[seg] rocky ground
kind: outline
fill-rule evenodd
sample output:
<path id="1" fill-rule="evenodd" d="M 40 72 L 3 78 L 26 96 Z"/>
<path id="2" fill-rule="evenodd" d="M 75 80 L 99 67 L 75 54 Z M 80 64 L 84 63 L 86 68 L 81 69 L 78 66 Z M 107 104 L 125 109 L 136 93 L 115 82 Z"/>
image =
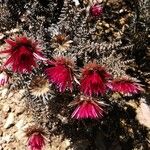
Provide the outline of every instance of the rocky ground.
<path id="1" fill-rule="evenodd" d="M 8 87 L 2 88 L 0 90 L 1 99 L 0 97 L 0 150 L 26 150 L 27 138 L 25 135 L 25 131 L 30 125 L 34 125 L 34 124 L 31 112 L 25 110 L 29 110 L 27 109 L 26 108 L 26 104 L 24 98 L 22 97 L 24 92 L 24 90 L 22 90 L 14 92 L 7 94 L 8 90 Z M 50 145 L 49 147 L 47 143 L 47 145 L 46 150 L 66 150 L 70 143 L 69 139 L 63 139 L 62 141 L 62 135 L 58 135 L 60 136 L 56 136 L 52 137 L 51 147 Z"/>
<path id="2" fill-rule="evenodd" d="M 27 142 L 27 138 L 25 132 L 27 128 L 31 125 L 34 125 L 34 120 L 32 117 L 32 112 L 28 111 L 27 110 L 25 100 L 26 102 L 25 97 L 23 97 L 25 91 L 23 89 L 21 90 L 11 92 L 8 94 L 8 87 L 4 87 L 0 89 L 0 150 L 25 150 L 26 148 Z M 45 149 L 48 150 L 79 150 L 86 150 L 89 145 L 88 141 L 85 139 L 81 140 L 78 140 L 72 144 L 69 138 L 64 138 L 63 134 L 61 135 L 62 134 L 55 136 L 54 134 L 51 138 L 51 143 L 47 138 L 47 144 Z M 134 102 L 129 102 L 128 105 L 129 105 L 136 109 L 136 115 L 137 119 L 140 123 L 142 125 L 150 129 L 150 121 L 149 117 L 150 113 L 150 109 L 148 105 L 142 102 L 138 107 Z M 106 148 L 103 142 L 104 142 L 104 138 L 101 132 L 97 131 L 99 132 L 95 132 L 95 143 L 99 149 L 97 150 L 106 150 Z M 118 143 L 112 143 L 114 144 L 109 146 L 109 150 L 122 150 L 120 144 Z M 149 135 L 149 139 L 148 137 L 147 142 L 150 142 L 150 133 Z M 140 148 L 138 149 L 134 149 L 137 150 L 147 150 L 145 149 Z M 75 148 L 68 148 L 70 147 L 74 146 L 73 147 Z M 128 145 L 126 148 L 128 149 Z M 51 144 L 48 143 L 50 142 Z"/>
<path id="3" fill-rule="evenodd" d="M 1 128 L 0 133 L 1 137 L 0 142 L 1 146 L 1 150 L 4 149 L 10 150 L 15 149 L 25 149 L 25 147 L 27 139 L 26 139 L 24 130 L 28 125 L 32 123 L 32 118 L 27 111 L 26 113 L 25 110 L 24 102 L 20 100 L 23 90 L 16 93 L 9 93 L 11 94 L 7 95 L 7 88 L 3 88 L 5 89 L 1 89 L 1 95 L 0 114 L 1 118 L 0 119 L 1 120 L 0 124 Z"/>

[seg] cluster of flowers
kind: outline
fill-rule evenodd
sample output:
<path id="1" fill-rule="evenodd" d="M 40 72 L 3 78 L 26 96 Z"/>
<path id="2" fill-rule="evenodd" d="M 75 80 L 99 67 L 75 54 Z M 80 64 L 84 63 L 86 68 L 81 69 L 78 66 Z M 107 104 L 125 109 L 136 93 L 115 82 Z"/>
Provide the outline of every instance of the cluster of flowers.
<path id="1" fill-rule="evenodd" d="M 38 46 L 38 43 L 31 40 L 24 36 L 22 37 L 16 37 L 15 41 L 7 38 L 6 43 L 9 44 L 9 48 L 3 51 L 0 51 L 0 54 L 8 54 L 9 57 L 1 68 L 0 79 L 0 87 L 8 83 L 10 78 L 7 73 L 6 68 L 11 68 L 12 72 L 22 74 L 26 73 L 30 73 L 34 67 L 37 67 L 37 61 L 39 60 L 48 65 L 44 72 L 48 79 L 50 83 L 54 84 L 59 91 L 59 92 L 63 93 L 67 90 L 73 93 L 74 87 L 74 83 L 78 83 L 80 94 L 70 105 L 71 106 L 78 105 L 72 114 L 72 118 L 79 119 L 84 119 L 89 118 L 93 119 L 102 118 L 104 111 L 102 107 L 103 103 L 99 102 L 97 99 L 100 95 L 104 95 L 109 91 L 118 92 L 124 95 L 130 95 L 139 93 L 143 90 L 140 84 L 136 81 L 127 77 L 122 77 L 117 79 L 113 79 L 112 75 L 107 72 L 105 68 L 95 62 L 91 62 L 85 66 L 81 71 L 81 78 L 79 82 L 76 77 L 75 70 L 75 66 L 74 62 L 70 59 L 63 56 L 52 59 L 54 60 L 49 60 L 43 56 L 41 50 Z M 27 132 L 28 140 L 28 148 L 31 150 L 42 150 L 45 144 L 45 139 L 43 129 L 42 129 L 35 126 L 28 128 Z M 103 9 L 99 4 L 95 4 L 90 7 L 89 12 L 92 17 L 96 18 L 102 15 Z"/>
<path id="2" fill-rule="evenodd" d="M 7 39 L 6 42 L 10 45 L 8 49 L 0 52 L 1 53 L 8 53 L 10 57 L 6 61 L 1 70 L 2 72 L 0 75 L 0 84 L 3 85 L 9 81 L 9 78 L 6 72 L 4 71 L 7 66 L 10 66 L 13 72 L 20 73 L 30 73 L 33 68 L 37 66 L 37 60 L 41 60 L 49 65 L 44 71 L 49 81 L 54 84 L 61 93 L 65 92 L 67 90 L 73 92 L 74 83 L 76 82 L 79 84 L 79 89 L 81 94 L 77 100 L 73 104 L 80 104 L 75 110 L 72 115 L 72 117 L 77 119 L 90 118 L 98 118 L 102 116 L 102 108 L 100 108 L 100 104 L 98 102 L 94 97 L 98 97 L 99 95 L 103 95 L 110 90 L 114 92 L 118 92 L 124 94 L 136 94 L 143 90 L 140 85 L 136 82 L 128 78 L 124 77 L 117 79 L 113 79 L 111 75 L 106 71 L 104 67 L 101 66 L 95 62 L 91 62 L 85 66 L 81 71 L 81 78 L 79 83 L 77 81 L 74 69 L 75 65 L 73 61 L 63 56 L 52 59 L 54 60 L 49 60 L 43 56 L 40 50 L 37 45 L 38 43 L 31 40 L 24 36 L 22 37 L 18 37 L 14 40 Z"/>
<path id="3" fill-rule="evenodd" d="M 0 70 L 0 86 L 4 86 L 5 84 L 9 83 L 9 79 L 10 77 L 7 72 L 7 67 L 11 68 L 12 72 L 21 74 L 25 73 L 29 73 L 32 71 L 33 67 L 37 67 L 37 61 L 40 60 L 44 62 L 49 64 L 49 67 L 45 70 L 45 74 L 46 74 L 50 82 L 56 85 L 59 91 L 60 92 L 64 92 L 67 90 L 73 91 L 73 84 L 75 80 L 75 75 L 73 70 L 74 66 L 73 62 L 68 59 L 64 57 L 60 57 L 50 61 L 42 55 L 41 50 L 38 46 L 38 43 L 31 40 L 24 36 L 22 37 L 16 37 L 16 40 L 7 39 L 5 43 L 9 44 L 9 48 L 4 51 L 0 51 L 0 54 L 7 54 L 10 56 L 3 65 Z M 83 94 L 78 99 L 71 103 L 71 105 L 79 105 L 72 114 L 72 118 L 80 119 L 85 118 L 98 118 L 103 116 L 103 110 L 97 100 L 91 97 L 96 94 L 97 95 L 106 93 L 106 79 L 111 76 L 106 72 L 104 68 L 94 63 L 86 65 L 82 73 L 82 78 L 80 84 L 80 89 Z M 42 150 L 45 144 L 45 139 L 43 129 L 36 126 L 32 126 L 27 129 L 26 133 L 28 137 L 28 149 L 33 150 Z M 89 11 L 90 15 L 95 18 L 99 17 L 102 13 L 103 9 L 100 5 L 94 4 Z M 134 85 L 127 87 L 131 91 L 133 87 L 136 94 L 140 89 L 139 85 Z"/>
<path id="4" fill-rule="evenodd" d="M 37 61 L 40 60 L 44 63 L 48 64 L 48 65 L 44 72 L 50 82 L 55 85 L 58 90 L 62 93 L 68 90 L 71 92 L 73 92 L 74 83 L 77 82 L 79 87 L 80 95 L 70 104 L 71 106 L 78 105 L 72 114 L 72 118 L 79 119 L 91 118 L 92 119 L 102 118 L 104 110 L 103 111 L 102 105 L 96 98 L 101 95 L 105 95 L 108 91 L 117 92 L 124 94 L 136 94 L 143 90 L 140 84 L 126 77 L 118 78 L 120 79 L 115 79 L 106 71 L 104 67 L 101 66 L 95 62 L 91 62 L 85 66 L 81 71 L 81 78 L 79 82 L 76 78 L 75 69 L 75 65 L 73 61 L 63 56 L 52 59 L 54 60 L 49 60 L 43 56 L 41 50 L 38 46 L 38 43 L 24 36 L 20 37 L 16 37 L 16 40 L 7 39 L 6 42 L 10 46 L 5 50 L 0 52 L 1 55 L 5 53 L 9 55 L 9 57 L 1 68 L 0 79 L 0 85 L 3 85 L 9 82 L 9 77 L 6 72 L 6 68 L 11 68 L 12 72 L 23 74 L 24 73 L 29 73 L 32 71 L 33 67 L 37 67 Z M 42 135 L 34 133 L 30 138 L 28 143 L 33 149 L 37 149 L 36 147 L 43 147 L 44 141 Z"/>

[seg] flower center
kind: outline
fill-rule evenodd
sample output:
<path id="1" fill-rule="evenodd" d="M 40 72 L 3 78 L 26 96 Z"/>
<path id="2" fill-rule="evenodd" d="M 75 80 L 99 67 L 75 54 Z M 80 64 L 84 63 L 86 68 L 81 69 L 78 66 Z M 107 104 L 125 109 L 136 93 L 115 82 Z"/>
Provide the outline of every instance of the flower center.
<path id="1" fill-rule="evenodd" d="M 27 48 L 25 49 L 31 52 L 34 52 L 34 50 L 32 46 L 30 45 L 32 44 L 26 43 L 19 43 L 14 47 L 13 48 L 15 51 L 19 49 L 20 49 L 24 48 L 22 47 Z"/>
<path id="2" fill-rule="evenodd" d="M 29 57 L 27 55 L 23 54 L 21 57 L 21 59 L 23 62 L 28 60 Z"/>

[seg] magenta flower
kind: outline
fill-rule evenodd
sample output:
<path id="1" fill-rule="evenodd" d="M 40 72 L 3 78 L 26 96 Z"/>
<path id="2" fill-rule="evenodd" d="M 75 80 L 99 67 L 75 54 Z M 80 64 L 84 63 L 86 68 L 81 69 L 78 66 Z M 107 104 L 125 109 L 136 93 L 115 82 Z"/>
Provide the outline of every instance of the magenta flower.
<path id="1" fill-rule="evenodd" d="M 16 37 L 16 39 L 15 40 L 7 39 L 6 42 L 7 43 L 10 45 L 8 49 L 4 51 L 1 51 L 0 54 L 4 53 L 9 54 L 9 57 L 5 63 L 4 66 L 10 66 L 14 72 L 22 73 L 27 72 L 31 72 L 33 67 L 36 67 L 36 60 L 38 59 L 42 60 L 46 60 L 47 59 L 43 58 L 39 48 L 37 47 L 37 43 L 32 41 L 33 40 L 26 38 L 28 37 L 21 36 L 23 37 Z"/>
<path id="2" fill-rule="evenodd" d="M 68 59 L 64 57 L 59 57 L 55 59 L 53 60 L 55 61 L 50 61 L 50 63 L 49 63 L 51 66 L 45 70 L 48 77 L 49 81 L 56 85 L 56 86 L 59 90 L 59 92 L 63 92 L 68 89 L 71 91 L 72 91 L 73 87 L 73 62 L 72 62 Z"/>
<path id="3" fill-rule="evenodd" d="M 75 100 L 75 105 L 78 104 L 77 108 L 76 108 L 72 114 L 72 118 L 79 119 L 88 119 L 86 118 L 95 119 L 101 118 L 103 117 L 103 113 L 104 111 L 98 102 L 99 101 L 97 101 L 90 97 L 80 96 L 80 97 L 79 101 L 78 98 L 76 102 Z"/>
<path id="4" fill-rule="evenodd" d="M 30 136 L 32 137 L 29 137 L 28 142 L 28 150 L 42 150 L 45 144 L 44 138 L 43 135 L 42 135 L 39 133 L 34 133 Z"/>
<path id="5" fill-rule="evenodd" d="M 82 77 L 80 82 L 81 84 L 80 89 L 82 93 L 83 91 L 84 95 L 87 95 L 91 96 L 95 94 L 97 95 L 102 94 L 104 94 L 105 93 L 107 89 L 105 88 L 107 88 L 106 84 L 106 80 L 111 77 L 110 74 L 107 73 L 104 68 L 95 63 L 90 63 L 88 64 L 84 67 L 82 74 Z"/>
<path id="6" fill-rule="evenodd" d="M 103 12 L 103 7 L 98 4 L 94 4 L 94 5 L 90 7 L 90 12 L 91 16 L 96 17 L 102 16 L 101 15 Z"/>
<path id="7" fill-rule="evenodd" d="M 7 82 L 8 83 L 9 78 L 8 74 L 4 71 L 0 73 L 0 86 L 4 86 Z"/>
<path id="8" fill-rule="evenodd" d="M 27 128 L 26 133 L 27 138 L 28 136 L 28 143 L 27 141 L 28 150 L 42 150 L 44 148 L 45 144 L 45 140 L 44 136 L 45 132 L 44 134 L 43 129 L 35 125 L 33 126 L 29 126 L 31 127 Z"/>
<path id="9" fill-rule="evenodd" d="M 137 81 L 137 80 L 130 79 L 126 77 L 121 77 L 123 78 L 113 80 L 109 85 L 109 87 L 112 91 L 121 93 L 122 94 L 128 95 L 133 94 L 137 94 L 144 90 L 141 86 Z"/>

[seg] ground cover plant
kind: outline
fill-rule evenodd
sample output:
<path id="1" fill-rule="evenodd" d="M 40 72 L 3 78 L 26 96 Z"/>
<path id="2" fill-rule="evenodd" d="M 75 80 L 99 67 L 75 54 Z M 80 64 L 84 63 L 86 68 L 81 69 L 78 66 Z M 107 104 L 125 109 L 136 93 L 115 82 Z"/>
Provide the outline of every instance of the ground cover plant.
<path id="1" fill-rule="evenodd" d="M 150 68 L 149 30 L 149 11 L 150 5 L 147 0 L 135 0 L 131 1 L 125 0 L 36 0 L 24 0 L 20 1 L 10 0 L 3 0 L 0 5 L 0 30 L 1 34 L 0 39 L 1 48 L 0 53 L 1 57 L 0 78 L 0 86 L 8 87 L 8 93 L 14 91 L 21 89 L 25 90 L 23 97 L 25 97 L 26 109 L 31 111 L 34 119 L 34 125 L 27 128 L 25 132 L 28 139 L 27 144 L 27 148 L 31 150 L 44 150 L 46 144 L 51 144 L 52 135 L 56 136 L 62 134 L 64 138 L 70 139 L 70 144 L 67 149 L 88 150 L 99 150 L 103 149 L 126 150 L 148 150 L 150 147 L 149 125 L 141 121 L 137 116 L 137 108 L 143 104 L 149 113 Z M 81 145 L 85 145 L 82 149 Z"/>

